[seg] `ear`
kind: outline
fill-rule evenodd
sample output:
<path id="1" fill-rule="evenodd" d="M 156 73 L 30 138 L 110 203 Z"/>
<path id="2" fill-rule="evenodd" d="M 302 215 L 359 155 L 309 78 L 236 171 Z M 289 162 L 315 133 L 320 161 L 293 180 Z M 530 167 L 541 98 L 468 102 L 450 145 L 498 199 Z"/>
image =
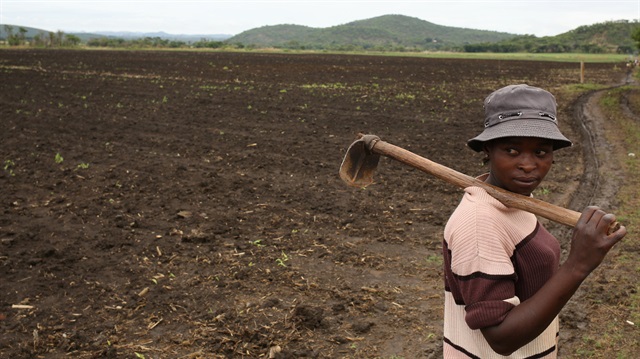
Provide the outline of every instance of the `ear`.
<path id="1" fill-rule="evenodd" d="M 482 150 L 483 151 L 485 156 L 482 161 L 483 163 L 483 165 L 487 165 L 490 161 L 490 155 L 489 157 L 490 147 L 489 145 L 486 141 L 483 145 Z"/>
<path id="2" fill-rule="evenodd" d="M 487 157 L 489 157 L 490 147 L 490 145 L 488 141 L 483 143 L 482 151 L 484 152 Z"/>

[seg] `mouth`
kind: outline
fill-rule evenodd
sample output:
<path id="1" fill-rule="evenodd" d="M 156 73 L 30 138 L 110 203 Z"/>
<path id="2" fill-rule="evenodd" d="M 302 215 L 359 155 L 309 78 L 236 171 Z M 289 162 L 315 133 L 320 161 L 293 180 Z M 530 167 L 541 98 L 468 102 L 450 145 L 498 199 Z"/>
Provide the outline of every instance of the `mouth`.
<path id="1" fill-rule="evenodd" d="M 537 177 L 516 177 L 515 176 L 514 181 L 525 183 L 531 183 L 536 182 L 538 181 Z"/>
<path id="2" fill-rule="evenodd" d="M 513 179 L 513 182 L 520 187 L 526 188 L 532 190 L 537 186 L 539 182 L 538 178 L 534 177 L 517 177 Z"/>

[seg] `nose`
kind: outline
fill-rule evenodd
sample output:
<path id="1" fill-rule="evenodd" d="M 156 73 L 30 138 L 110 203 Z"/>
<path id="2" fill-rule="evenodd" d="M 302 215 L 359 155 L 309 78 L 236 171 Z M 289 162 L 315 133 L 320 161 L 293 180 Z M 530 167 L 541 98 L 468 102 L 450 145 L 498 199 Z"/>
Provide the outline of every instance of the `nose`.
<path id="1" fill-rule="evenodd" d="M 534 170 L 537 166 L 536 161 L 534 157 L 529 155 L 524 155 L 520 157 L 522 158 L 518 164 L 518 168 L 526 173 L 528 173 Z"/>

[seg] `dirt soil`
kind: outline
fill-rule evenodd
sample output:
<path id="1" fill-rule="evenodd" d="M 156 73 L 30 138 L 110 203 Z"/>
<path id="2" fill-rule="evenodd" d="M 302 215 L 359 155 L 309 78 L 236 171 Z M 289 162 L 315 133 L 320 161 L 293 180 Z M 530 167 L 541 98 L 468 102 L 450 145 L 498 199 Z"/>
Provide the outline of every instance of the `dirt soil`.
<path id="1" fill-rule="evenodd" d="M 460 199 L 461 190 L 391 160 L 382 159 L 375 184 L 365 189 L 347 187 L 336 174 L 346 149 L 360 131 L 372 134 L 469 175 L 483 174 L 482 157 L 465 147 L 465 140 L 476 135 L 482 128 L 482 99 L 492 91 L 509 83 L 527 83 L 554 91 L 580 80 L 578 63 L 432 59 L 401 57 L 240 53 L 1 50 L 0 61 L 0 358 L 437 358 L 441 356 L 443 296 L 441 246 L 443 226 Z M 579 122 L 589 97 L 558 90 L 560 126 L 576 146 L 557 152 L 555 166 L 537 197 L 578 210 L 593 200 L 602 178 L 590 181 L 585 159 L 599 147 L 586 139 L 595 136 Z M 590 307 L 575 299 L 562 316 L 561 353 L 568 353 L 585 330 L 598 331 L 589 320 Z M 587 82 L 612 86 L 624 82 L 626 68 L 612 64 L 587 64 Z M 566 247 L 567 228 L 542 220 Z M 608 195 L 595 198 L 599 205 L 613 206 Z"/>

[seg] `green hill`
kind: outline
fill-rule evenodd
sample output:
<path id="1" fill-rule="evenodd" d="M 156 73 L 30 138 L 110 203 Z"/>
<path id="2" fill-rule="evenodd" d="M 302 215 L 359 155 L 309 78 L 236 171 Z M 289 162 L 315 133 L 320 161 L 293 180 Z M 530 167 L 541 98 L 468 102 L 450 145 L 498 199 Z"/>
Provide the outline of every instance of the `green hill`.
<path id="1" fill-rule="evenodd" d="M 577 44 L 581 43 L 601 47 L 607 52 L 612 52 L 616 51 L 620 52 L 620 48 L 634 48 L 635 44 L 631 36 L 635 29 L 640 26 L 637 21 L 631 22 L 627 20 L 620 20 L 594 24 L 586 26 L 582 26 L 570 31 L 556 36 L 555 38 L 560 42 Z"/>
<path id="2" fill-rule="evenodd" d="M 466 29 L 438 25 L 416 18 L 400 15 L 385 15 L 382 16 L 326 28 L 314 28 L 297 25 L 284 25 L 266 26 L 249 30 L 227 39 L 226 43 L 238 43 L 251 47 L 271 47 L 313 49 L 346 49 L 350 48 L 373 49 L 387 49 L 402 48 L 410 50 L 449 49 L 471 43 L 496 42 L 512 38 L 517 35 L 492 31 Z"/>
<path id="3" fill-rule="evenodd" d="M 635 29 L 640 27 L 640 23 L 636 21 L 618 20 L 582 26 L 562 34 L 539 38 L 532 35 L 519 36 L 496 43 L 490 43 L 468 44 L 463 47 L 466 52 L 521 52 L 550 53 L 575 52 L 586 53 L 619 53 L 630 54 L 635 52 L 636 46 L 631 36 Z"/>
<path id="4" fill-rule="evenodd" d="M 636 52 L 637 47 L 631 36 L 640 25 L 638 21 L 620 20 L 581 26 L 563 34 L 538 38 L 533 35 L 518 35 L 500 32 L 441 26 L 417 18 L 401 15 L 386 15 L 326 28 L 318 28 L 289 24 L 261 27 L 249 30 L 223 41 L 203 41 L 207 35 L 201 35 L 201 41 L 183 38 L 164 39 L 169 36 L 182 36 L 158 33 L 156 37 L 126 38 L 105 34 L 51 32 L 45 30 L 14 25 L 0 25 L 0 44 L 19 45 L 24 43 L 35 46 L 59 46 L 83 44 L 90 46 L 135 47 L 173 47 L 177 48 L 202 47 L 220 48 L 225 47 L 269 48 L 345 51 L 427 51 L 442 50 L 472 52 L 591 53 L 616 53 L 631 54 Z M 9 33 L 14 41 L 7 41 Z"/>
<path id="5" fill-rule="evenodd" d="M 640 24 L 636 21 L 622 20 L 586 25 L 556 36 L 538 37 L 531 35 L 518 35 L 499 32 L 442 26 L 419 19 L 402 15 L 386 15 L 365 20 L 355 21 L 342 25 L 325 28 L 314 28 L 297 25 L 284 25 L 266 26 L 246 31 L 226 40 L 227 44 L 238 44 L 252 48 L 262 48 L 269 47 L 291 49 L 332 50 L 398 50 L 405 51 L 446 50 L 472 52 L 525 52 L 548 53 L 578 52 L 583 53 L 634 53 L 636 46 L 630 35 Z"/>

